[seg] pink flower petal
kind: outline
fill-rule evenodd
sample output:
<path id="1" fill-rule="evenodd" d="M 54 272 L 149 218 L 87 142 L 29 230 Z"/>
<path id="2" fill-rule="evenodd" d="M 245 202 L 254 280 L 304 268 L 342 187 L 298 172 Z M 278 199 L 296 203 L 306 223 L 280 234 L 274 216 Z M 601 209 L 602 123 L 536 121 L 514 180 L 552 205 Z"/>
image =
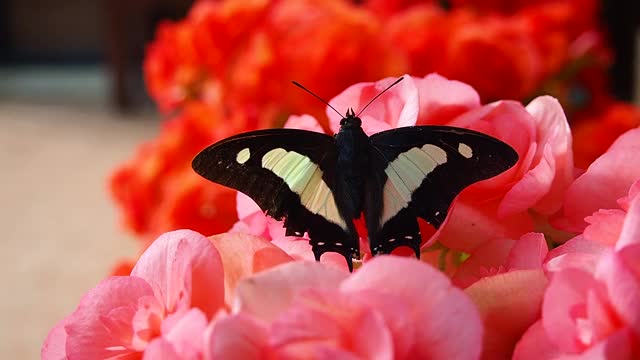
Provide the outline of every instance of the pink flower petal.
<path id="1" fill-rule="evenodd" d="M 315 261 L 315 257 L 308 239 L 295 237 L 285 237 L 272 240 L 271 242 L 283 250 L 294 259 L 299 260 Z M 329 252 L 322 255 L 320 262 L 344 271 L 348 271 L 348 267 L 344 257 L 340 254 L 332 252 Z"/>
<path id="2" fill-rule="evenodd" d="M 394 345 L 392 335 L 385 321 L 379 313 L 372 311 L 366 311 L 357 323 L 359 329 L 355 330 L 354 348 L 354 352 L 363 358 L 375 360 L 394 359 Z"/>
<path id="3" fill-rule="evenodd" d="M 233 300 L 234 292 L 238 282 L 243 278 L 270 268 L 282 263 L 288 262 L 293 260 L 289 255 L 266 239 L 246 234 L 238 233 L 227 233 L 213 236 L 210 239 L 220 253 L 224 270 L 224 291 L 226 304 L 230 306 Z"/>
<path id="4" fill-rule="evenodd" d="M 487 241 L 497 238 L 517 239 L 524 233 L 533 231 L 533 221 L 527 213 L 519 213 L 504 217 L 498 217 L 496 208 L 499 201 L 485 201 L 481 203 L 477 197 L 460 195 L 454 202 L 444 223 L 428 242 L 428 244 L 437 241 L 449 248 L 472 253 Z"/>
<path id="5" fill-rule="evenodd" d="M 66 355 L 70 358 L 108 358 L 118 356 L 123 356 L 137 352 L 133 347 L 132 319 L 138 307 L 139 300 L 146 297 L 153 296 L 153 289 L 145 280 L 137 277 L 112 277 L 105 279 L 83 297 L 76 311 L 67 318 L 65 329 L 67 334 L 66 347 Z"/>
<path id="6" fill-rule="evenodd" d="M 508 269 L 541 269 L 544 261 L 548 254 L 549 250 L 543 233 L 529 233 L 522 236 L 517 242 L 509 254 L 506 264 Z"/>
<path id="7" fill-rule="evenodd" d="M 229 233 L 243 233 L 266 238 L 267 239 L 271 239 L 269 232 L 269 218 L 264 214 L 260 212 L 255 212 L 238 220 L 232 227 L 229 231 Z"/>
<path id="8" fill-rule="evenodd" d="M 156 297 L 161 300 L 169 312 L 192 307 L 200 308 L 209 317 L 224 305 L 224 290 L 222 262 L 216 249 L 207 238 L 196 232 L 188 230 L 178 230 L 161 235 L 145 252 L 140 258 L 132 271 L 131 275 L 143 278 L 152 286 Z"/>
<path id="9" fill-rule="evenodd" d="M 640 196 L 636 196 L 630 203 L 624 221 L 616 247 L 618 249 L 634 244 L 640 243 Z"/>
<path id="10" fill-rule="evenodd" d="M 597 286 L 596 280 L 588 273 L 584 271 L 576 269 L 565 269 L 555 274 L 545 294 L 543 305 L 543 313 L 542 322 L 545 330 L 549 337 L 562 351 L 571 352 L 579 352 L 583 350 L 583 345 L 579 342 L 576 318 L 586 318 L 586 310 L 584 306 L 589 291 Z"/>
<path id="11" fill-rule="evenodd" d="M 205 360 L 226 359 L 244 359 L 248 360 L 257 359 L 264 359 L 269 347 L 268 340 L 268 333 L 265 326 L 250 316 L 242 313 L 238 314 L 222 317 L 212 323 L 206 333 L 206 339 Z"/>
<path id="12" fill-rule="evenodd" d="M 490 275 L 492 270 L 499 271 L 499 269 L 506 270 L 505 266 L 509 254 L 515 245 L 516 241 L 509 239 L 498 238 L 487 241 L 471 254 L 469 258 L 460 265 L 456 271 L 452 281 L 457 286 L 464 289 L 468 287 L 485 276 Z"/>
<path id="13" fill-rule="evenodd" d="M 419 98 L 414 78 L 405 74 L 403 80 L 371 104 L 361 116 L 363 129 L 367 135 L 397 127 L 415 125 L 418 116 Z M 379 81 L 370 83 L 361 83 L 351 86 L 330 101 L 331 105 L 344 113 L 349 108 L 353 108 L 357 113 L 373 98 L 398 78 L 386 78 Z M 335 133 L 339 130 L 341 117 L 331 110 L 327 108 L 327 115 L 330 121 L 331 130 Z"/>
<path id="14" fill-rule="evenodd" d="M 297 261 L 284 264 L 247 278 L 240 282 L 236 288 L 236 301 L 233 307 L 239 311 L 243 311 L 253 315 L 260 319 L 269 322 L 273 320 L 289 306 L 294 296 L 303 289 L 312 288 L 316 289 L 331 288 L 336 288 L 340 282 L 348 276 L 348 272 L 341 271 L 315 262 Z"/>
<path id="15" fill-rule="evenodd" d="M 521 339 L 516 345 L 512 359 L 515 360 L 554 360 L 559 359 L 561 354 L 559 349 L 557 347 L 549 338 L 541 321 L 536 321 L 526 332 Z"/>
<path id="16" fill-rule="evenodd" d="M 640 157 L 636 155 L 640 152 L 640 127 L 628 131 L 619 137 L 611 146 L 608 151 L 593 162 L 584 174 L 574 181 L 567 191 L 563 211 L 563 217 L 556 220 L 556 225 L 566 231 L 581 232 L 587 225 L 583 219 L 600 209 L 617 209 L 617 200 L 627 195 L 632 184 L 640 178 Z"/>
<path id="17" fill-rule="evenodd" d="M 611 252 L 604 254 L 598 266 L 596 273 L 596 278 L 604 282 L 606 285 L 609 301 L 623 322 L 629 326 L 636 334 L 640 336 L 640 279 L 634 271 L 634 268 L 638 268 L 638 258 L 633 259 L 629 268 L 625 259 L 631 259 L 630 254 L 640 255 L 640 244 L 635 244 L 619 251 L 628 253 L 623 257 L 617 253 Z"/>
<path id="18" fill-rule="evenodd" d="M 485 332 L 483 350 L 483 358 L 490 359 L 498 359 L 509 358 L 516 344 L 525 332 L 540 316 L 540 307 L 548 281 L 542 270 L 519 270 L 484 278 L 464 290 L 476 305 L 483 319 Z"/>
<path id="19" fill-rule="evenodd" d="M 592 215 L 586 217 L 585 220 L 589 225 L 584 230 L 583 234 L 586 239 L 596 241 L 609 246 L 614 246 L 618 240 L 621 232 L 626 214 L 623 210 L 617 209 L 600 209 Z"/>
<path id="20" fill-rule="evenodd" d="M 629 271 L 635 275 L 640 280 L 640 261 L 636 261 L 640 258 L 640 248 L 637 244 L 633 244 L 617 251 L 617 255 L 625 265 Z"/>
<path id="21" fill-rule="evenodd" d="M 249 197 L 241 192 L 237 192 L 236 197 L 236 204 L 238 216 L 239 220 L 245 218 L 255 213 L 263 213 L 259 206 Z"/>
<path id="22" fill-rule="evenodd" d="M 562 359 L 571 360 L 590 360 L 613 359 L 633 359 L 632 338 L 629 329 L 620 329 L 595 345 L 578 355 L 571 355 L 562 357 Z"/>
<path id="23" fill-rule="evenodd" d="M 311 115 L 303 114 L 305 115 L 291 115 L 285 123 L 284 128 L 298 129 L 323 133 L 325 132 L 319 122 Z"/>
<path id="24" fill-rule="evenodd" d="M 549 192 L 553 181 L 556 169 L 555 164 L 555 160 L 552 155 L 550 147 L 544 146 L 543 157 L 538 164 L 524 174 L 524 176 L 508 191 L 499 207 L 498 212 L 499 216 L 520 212 L 533 207 L 541 201 Z"/>
<path id="25" fill-rule="evenodd" d="M 556 272 L 566 268 L 575 268 L 584 270 L 593 273 L 602 254 L 607 248 L 607 246 L 599 242 L 587 239 L 581 235 L 570 240 L 549 252 L 545 265 L 546 270 L 552 272 Z"/>
<path id="26" fill-rule="evenodd" d="M 629 190 L 628 195 L 622 198 L 618 199 L 618 203 L 623 210 L 628 211 L 630 204 L 631 201 L 640 194 L 640 179 L 633 183 Z"/>
<path id="27" fill-rule="evenodd" d="M 66 344 L 67 334 L 65 330 L 65 326 L 68 322 L 67 317 L 56 324 L 54 328 L 50 330 L 45 340 L 41 350 L 41 360 L 57 360 L 66 359 Z"/>
<path id="28" fill-rule="evenodd" d="M 169 360 L 183 360 L 188 358 L 184 357 L 178 353 L 171 343 L 165 339 L 161 338 L 157 338 L 156 340 L 152 341 L 149 345 L 145 350 L 143 359 L 150 360 L 158 359 Z"/>
<path id="29" fill-rule="evenodd" d="M 556 99 L 544 95 L 533 100 L 526 108 L 536 129 L 534 138 L 530 138 L 530 145 L 535 145 L 523 158 L 523 153 L 519 151 L 520 156 L 527 161 L 522 161 L 524 173 L 522 177 L 507 193 L 497 213 L 502 216 L 532 208 L 544 214 L 551 214 L 556 212 L 561 206 L 566 190 L 573 179 L 573 165 L 571 143 L 571 133 L 566 118 L 560 105 Z M 528 161 L 532 161 L 531 165 L 527 165 Z"/>
<path id="30" fill-rule="evenodd" d="M 204 334 L 208 324 L 207 316 L 197 308 L 193 308 L 181 314 L 173 314 L 169 316 L 179 317 L 173 321 L 164 321 L 162 325 L 162 337 L 171 344 L 176 353 L 180 354 L 181 358 L 191 358 L 196 359 L 200 358 L 203 352 Z M 165 324 L 172 323 L 170 327 Z"/>
<path id="31" fill-rule="evenodd" d="M 278 318 L 273 321 L 270 336 L 270 341 L 272 345 L 278 352 L 285 353 L 287 357 L 293 358 L 300 357 L 305 353 L 310 353 L 314 351 L 314 347 L 324 344 L 333 345 L 338 348 L 346 346 L 350 339 L 346 337 L 352 332 L 341 327 L 341 321 L 350 328 L 356 324 L 357 316 L 353 311 L 345 312 L 347 319 L 333 317 L 331 313 L 323 310 L 334 305 L 330 303 L 319 309 L 298 306 L 287 309 Z M 342 300 L 338 294 L 338 301 Z"/>
<path id="32" fill-rule="evenodd" d="M 370 261 L 342 283 L 341 290 L 350 293 L 372 289 L 397 296 L 405 299 L 403 310 L 412 314 L 412 320 L 424 324 L 416 330 L 415 337 L 416 341 L 410 351 L 417 358 L 475 359 L 481 352 L 482 324 L 476 309 L 472 302 L 460 289 L 453 287 L 449 279 L 436 269 L 415 259 L 392 256 L 378 256 Z M 385 319 L 394 319 L 393 310 L 381 306 L 379 311 L 391 311 Z M 402 328 L 401 323 L 390 324 L 390 328 Z M 366 296 L 367 301 L 376 301 L 375 296 Z M 464 327 L 457 326 L 464 322 Z"/>
<path id="33" fill-rule="evenodd" d="M 287 358 L 303 358 L 307 354 L 318 353 L 318 358 L 322 358 L 327 351 L 340 357 L 346 356 L 348 352 L 362 359 L 388 359 L 393 358 L 393 343 L 391 334 L 385 321 L 377 311 L 375 307 L 362 306 L 356 297 L 342 294 L 334 289 L 328 289 L 320 290 L 312 289 L 297 297 L 293 306 L 274 322 L 271 337 L 272 345 Z"/>
<path id="34" fill-rule="evenodd" d="M 571 131 L 563 110 L 558 100 L 549 96 L 542 96 L 534 99 L 527 105 L 526 109 L 535 119 L 538 137 L 536 141 L 544 146 L 540 163 L 554 170 L 550 176 L 552 181 L 543 198 L 533 208 L 544 214 L 551 214 L 560 209 L 567 189 L 574 179 L 574 172 Z"/>
<path id="35" fill-rule="evenodd" d="M 449 80 L 437 74 L 429 74 L 424 79 L 414 78 L 419 94 L 419 116 L 418 125 L 445 125 L 457 116 L 471 109 L 480 107 L 480 98 L 477 92 L 470 86 L 464 83 L 453 80 Z"/>

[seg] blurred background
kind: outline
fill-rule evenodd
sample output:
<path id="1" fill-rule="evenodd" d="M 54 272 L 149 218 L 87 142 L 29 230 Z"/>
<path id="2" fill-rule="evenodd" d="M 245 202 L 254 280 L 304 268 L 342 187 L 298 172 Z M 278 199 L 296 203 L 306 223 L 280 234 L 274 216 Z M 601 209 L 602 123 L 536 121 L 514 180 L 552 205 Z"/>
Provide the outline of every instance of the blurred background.
<path id="1" fill-rule="evenodd" d="M 38 359 L 44 337 L 52 326 L 75 308 L 81 296 L 109 273 L 117 259 L 137 254 L 136 245 L 119 224 L 117 213 L 107 190 L 107 180 L 111 171 L 133 153 L 138 144 L 156 135 L 161 119 L 144 90 L 141 64 L 145 42 L 153 37 L 153 30 L 159 19 L 183 17 L 191 2 L 186 0 L 136 1 L 33 0 L 2 0 L 0 4 L 0 186 L 0 228 L 3 234 L 0 267 L 4 294 L 0 303 L 0 359 Z"/>
<path id="2" fill-rule="evenodd" d="M 2 283 L 5 289 L 0 305 L 3 325 L 0 329 L 0 358 L 27 359 L 38 358 L 42 341 L 51 327 L 76 307 L 81 295 L 110 273 L 120 258 L 137 256 L 139 246 L 133 240 L 134 236 L 119 227 L 119 216 L 107 189 L 107 181 L 114 168 L 129 158 L 140 144 L 155 137 L 167 115 L 159 113 L 145 90 L 142 67 L 145 45 L 154 38 L 155 29 L 162 19 L 182 19 L 188 12 L 193 2 L 186 0 L 93 1 L 73 0 L 3 0 L 0 4 L 0 213 L 0 227 L 4 235 L 0 257 Z M 606 1 L 601 4 L 601 21 L 614 58 L 608 71 L 612 92 L 616 99 L 640 104 L 640 36 L 638 32 L 638 5 L 633 1 Z"/>

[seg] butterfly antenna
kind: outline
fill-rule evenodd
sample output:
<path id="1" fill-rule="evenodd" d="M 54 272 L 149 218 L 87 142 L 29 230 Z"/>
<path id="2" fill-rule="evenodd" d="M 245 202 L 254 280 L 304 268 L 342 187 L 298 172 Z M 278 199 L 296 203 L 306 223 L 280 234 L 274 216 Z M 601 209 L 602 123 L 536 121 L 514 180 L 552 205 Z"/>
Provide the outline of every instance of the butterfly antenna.
<path id="1" fill-rule="evenodd" d="M 343 118 L 346 117 L 343 115 L 331 105 L 326 101 L 314 93 L 309 90 L 299 83 L 295 81 L 292 81 L 292 83 L 310 94 L 316 98 L 318 99 L 329 107 Z"/>
<path id="2" fill-rule="evenodd" d="M 365 107 L 360 110 L 356 116 L 357 117 L 359 117 L 362 112 L 372 103 L 379 97 L 391 88 L 403 80 L 403 77 L 400 77 L 385 89 L 378 94 L 365 105 Z"/>

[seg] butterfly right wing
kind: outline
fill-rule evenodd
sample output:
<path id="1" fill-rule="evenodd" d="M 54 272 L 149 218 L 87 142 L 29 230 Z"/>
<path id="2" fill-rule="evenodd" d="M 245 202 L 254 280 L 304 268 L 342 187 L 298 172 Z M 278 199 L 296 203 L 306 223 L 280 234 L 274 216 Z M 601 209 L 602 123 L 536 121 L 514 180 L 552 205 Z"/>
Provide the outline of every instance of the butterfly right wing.
<path id="1" fill-rule="evenodd" d="M 269 129 L 240 134 L 223 140 L 210 146 L 197 155 L 193 161 L 192 166 L 197 173 L 209 180 L 235 189 L 247 195 L 255 201 L 266 214 L 278 220 L 284 220 L 288 235 L 302 236 L 307 231 L 314 254 L 318 260 L 323 252 L 332 251 L 342 254 L 351 267 L 351 257 L 359 254 L 358 244 L 354 239 L 351 220 L 344 219 L 337 206 L 333 191 L 334 187 L 337 152 L 334 138 L 321 133 L 294 129 Z"/>
<path id="2" fill-rule="evenodd" d="M 497 139 L 472 130 L 445 126 L 415 126 L 394 129 L 375 134 L 370 137 L 373 151 L 372 158 L 372 190 L 367 192 L 371 198 L 366 215 L 372 254 L 388 253 L 399 246 L 409 246 L 418 254 L 421 237 L 416 219 L 418 216 L 437 228 L 444 222 L 451 204 L 457 195 L 466 187 L 476 182 L 493 177 L 511 168 L 518 161 L 518 154 L 507 144 Z"/>

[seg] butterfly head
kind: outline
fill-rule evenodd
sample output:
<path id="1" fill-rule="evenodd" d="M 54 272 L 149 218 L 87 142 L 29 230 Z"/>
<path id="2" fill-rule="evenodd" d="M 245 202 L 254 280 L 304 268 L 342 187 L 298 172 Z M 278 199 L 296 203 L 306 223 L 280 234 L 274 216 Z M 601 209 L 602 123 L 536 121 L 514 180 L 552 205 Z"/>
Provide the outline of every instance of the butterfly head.
<path id="1" fill-rule="evenodd" d="M 361 109 L 357 115 L 354 111 L 353 108 L 349 108 L 346 113 L 346 116 L 344 116 L 330 104 L 328 102 L 312 92 L 297 82 L 296 81 L 292 81 L 293 84 L 307 92 L 318 99 L 342 117 L 340 124 L 342 128 L 360 128 L 362 123 L 362 122 L 359 116 L 365 109 L 379 97 L 391 88 L 403 80 L 403 77 L 400 77 L 390 85 L 378 94 L 372 99 Z"/>
<path id="2" fill-rule="evenodd" d="M 341 119 L 340 123 L 341 127 L 350 128 L 357 127 L 361 127 L 362 122 L 360 118 L 356 116 L 354 110 L 351 108 L 349 108 L 346 113 L 346 116 Z"/>

